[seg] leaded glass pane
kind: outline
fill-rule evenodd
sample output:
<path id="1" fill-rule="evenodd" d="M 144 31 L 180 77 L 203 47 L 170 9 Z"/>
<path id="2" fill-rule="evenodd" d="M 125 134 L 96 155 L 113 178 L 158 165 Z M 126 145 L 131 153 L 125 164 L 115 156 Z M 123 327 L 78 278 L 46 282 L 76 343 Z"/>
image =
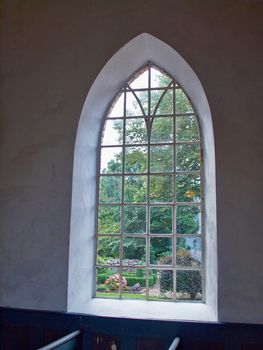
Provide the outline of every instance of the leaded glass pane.
<path id="1" fill-rule="evenodd" d="M 155 117 L 153 120 L 151 134 L 151 143 L 168 143 L 173 142 L 173 124 L 174 122 L 172 117 Z"/>
<path id="2" fill-rule="evenodd" d="M 174 147 L 169 145 L 165 145 L 161 146 L 151 146 L 150 149 L 150 171 L 153 172 L 169 172 L 173 171 L 173 151 Z"/>
<path id="3" fill-rule="evenodd" d="M 123 281 L 122 296 L 124 299 L 128 299 L 145 300 L 146 296 L 146 270 L 141 268 L 137 268 L 125 267 L 123 270 Z"/>
<path id="4" fill-rule="evenodd" d="M 121 231 L 121 223 L 120 206 L 117 206 L 113 205 L 111 206 L 100 206 L 98 212 L 98 233 L 101 234 L 113 234 L 120 233 Z"/>
<path id="5" fill-rule="evenodd" d="M 148 154 L 148 148 L 146 147 L 126 147 L 125 150 L 125 172 L 132 173 L 143 173 L 147 171 L 148 165 L 148 157 L 147 152 Z"/>
<path id="6" fill-rule="evenodd" d="M 147 135 L 147 131 L 145 121 L 143 118 L 136 118 L 132 119 L 127 119 L 126 121 L 125 140 L 126 144 L 138 144 L 147 143 L 148 139 Z"/>
<path id="7" fill-rule="evenodd" d="M 122 171 L 122 148 L 118 147 L 105 147 L 101 149 L 100 170 L 100 172 L 105 174 L 108 173 L 121 173 Z"/>
<path id="8" fill-rule="evenodd" d="M 201 265 L 201 239 L 199 238 L 183 238 L 179 237 L 181 238 L 177 238 L 177 242 L 176 247 L 177 251 L 176 256 L 176 262 L 178 266 L 185 267 L 200 267 Z"/>
<path id="9" fill-rule="evenodd" d="M 125 206 L 124 209 L 124 219 L 123 217 L 124 225 L 124 233 L 131 234 L 135 233 L 138 234 L 146 233 L 146 206 Z"/>
<path id="10" fill-rule="evenodd" d="M 120 238 L 114 237 L 104 236 L 100 236 L 98 237 L 97 248 L 97 261 L 99 264 L 106 265 L 119 264 L 120 246 Z"/>
<path id="11" fill-rule="evenodd" d="M 123 143 L 123 120 L 119 119 L 115 120 L 106 120 L 102 138 L 102 145 L 118 145 Z"/>
<path id="12" fill-rule="evenodd" d="M 173 90 L 170 89 L 165 92 L 165 93 L 162 97 L 162 98 L 158 107 L 155 114 L 158 115 L 173 114 Z"/>
<path id="13" fill-rule="evenodd" d="M 162 87 L 166 87 L 171 83 L 172 79 L 166 74 L 153 67 L 150 69 L 151 73 L 151 88 Z"/>
<path id="14" fill-rule="evenodd" d="M 202 299 L 202 279 L 200 271 L 194 270 L 195 271 L 178 270 L 176 276 L 176 284 L 177 300 L 195 300 L 197 301 Z"/>
<path id="15" fill-rule="evenodd" d="M 150 91 L 151 97 L 151 115 L 155 114 L 155 113 L 158 103 L 162 96 L 165 91 L 166 90 L 152 90 Z"/>
<path id="16" fill-rule="evenodd" d="M 177 171 L 199 171 L 200 169 L 200 145 L 198 144 L 180 144 L 182 145 L 177 145 L 176 150 L 176 157 L 177 163 L 176 167 Z"/>
<path id="17" fill-rule="evenodd" d="M 176 218 L 176 229 L 177 233 L 182 234 L 197 234 L 201 233 L 201 213 L 200 206 L 196 205 L 177 205 Z"/>
<path id="18" fill-rule="evenodd" d="M 200 138 L 198 124 L 195 116 L 184 116 L 182 117 L 180 116 L 176 117 L 176 138 L 177 142 L 186 141 L 199 141 Z"/>
<path id="19" fill-rule="evenodd" d="M 146 116 L 148 113 L 148 91 L 138 91 L 135 93 L 140 102 L 141 105 L 144 113 Z"/>
<path id="20" fill-rule="evenodd" d="M 176 103 L 176 112 L 177 114 L 190 113 L 194 113 L 193 108 L 188 98 L 182 89 L 176 89 L 176 95 L 175 99 Z"/>
<path id="21" fill-rule="evenodd" d="M 146 239 L 144 238 L 131 238 L 125 237 L 123 240 L 123 265 L 127 265 L 133 267 L 137 265 L 145 265 L 146 257 Z"/>
<path id="22" fill-rule="evenodd" d="M 172 219 L 173 215 L 172 208 L 171 206 L 155 206 L 150 208 L 150 233 L 155 234 L 168 234 L 172 233 L 172 225 L 173 221 Z"/>
<path id="23" fill-rule="evenodd" d="M 96 295 L 97 297 L 108 298 L 118 298 L 119 296 L 119 268 L 105 267 L 100 267 L 96 269 Z"/>
<path id="24" fill-rule="evenodd" d="M 201 198 L 200 197 L 200 191 L 201 193 L 200 187 L 201 183 L 200 182 L 200 175 L 196 175 L 189 174 L 185 175 L 177 175 L 176 178 L 176 185 L 177 201 L 182 202 L 199 202 Z"/>
<path id="25" fill-rule="evenodd" d="M 126 95 L 126 116 L 142 116 L 143 114 L 142 109 L 136 97 L 136 94 L 131 92 L 127 92 Z"/>
<path id="26" fill-rule="evenodd" d="M 171 175 L 157 175 L 153 176 L 154 175 L 150 176 L 150 201 L 153 202 L 172 202 L 174 197 L 173 194 L 173 176 Z"/>
<path id="27" fill-rule="evenodd" d="M 122 117 L 124 114 L 124 93 L 120 93 L 122 94 L 119 94 L 113 103 L 113 104 L 109 112 L 108 117 L 109 118 Z"/>
<path id="28" fill-rule="evenodd" d="M 116 203 L 121 201 L 121 186 L 122 180 L 121 176 L 101 176 L 100 179 L 100 183 L 99 198 L 101 203 Z"/>
<path id="29" fill-rule="evenodd" d="M 136 74 L 129 83 L 128 83 L 131 88 L 134 89 L 148 88 L 148 79 L 149 73 L 147 68 L 143 71 L 141 71 Z"/>
<path id="30" fill-rule="evenodd" d="M 164 301 L 172 301 L 174 297 L 173 288 L 173 271 L 172 269 L 162 270 L 152 269 L 154 270 L 150 270 L 149 277 L 149 300 Z M 152 280 L 156 280 L 154 284 L 150 286 L 150 276 L 152 276 Z"/>
<path id="31" fill-rule="evenodd" d="M 173 241 L 172 238 L 168 238 L 164 237 L 159 238 L 155 237 L 150 239 L 150 264 L 157 265 L 172 265 L 172 245 Z"/>
<path id="32" fill-rule="evenodd" d="M 146 202 L 147 188 L 147 178 L 148 177 L 139 175 L 137 176 L 125 176 L 124 181 L 124 201 L 127 202 L 133 202 L 135 203 Z"/>

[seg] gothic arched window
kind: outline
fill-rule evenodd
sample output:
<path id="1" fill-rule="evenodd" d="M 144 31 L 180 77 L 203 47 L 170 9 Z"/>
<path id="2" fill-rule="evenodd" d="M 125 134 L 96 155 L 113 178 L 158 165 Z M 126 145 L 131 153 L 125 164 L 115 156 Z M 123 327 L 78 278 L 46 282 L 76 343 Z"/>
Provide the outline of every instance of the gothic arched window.
<path id="1" fill-rule="evenodd" d="M 96 297 L 109 298 L 179 301 L 204 301 L 204 227 L 202 218 L 203 208 L 202 183 L 202 147 L 199 129 L 198 117 L 193 105 L 182 88 L 173 78 L 156 66 L 149 62 L 132 77 L 122 88 L 109 109 L 101 133 L 101 144 L 100 151 L 96 247 Z"/>

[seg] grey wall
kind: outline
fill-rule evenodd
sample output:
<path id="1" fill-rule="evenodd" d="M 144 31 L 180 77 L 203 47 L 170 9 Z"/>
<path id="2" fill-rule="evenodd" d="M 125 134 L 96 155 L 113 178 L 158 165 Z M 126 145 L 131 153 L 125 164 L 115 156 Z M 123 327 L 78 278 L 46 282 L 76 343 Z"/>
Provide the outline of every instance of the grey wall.
<path id="1" fill-rule="evenodd" d="M 190 64 L 198 76 L 206 92 L 211 109 L 214 126 L 216 150 L 217 179 L 219 287 L 219 318 L 223 321 L 263 322 L 263 273 L 262 266 L 263 244 L 261 207 L 262 199 L 263 142 L 262 93 L 262 29 L 263 3 L 259 0 L 200 1 L 170 0 L 135 0 L 131 1 L 117 0 L 57 0 L 6 0 L 1 2 L 1 138 L 0 226 L 0 305 L 16 307 L 55 310 L 66 310 L 68 253 L 72 171 L 74 144 L 80 113 L 90 86 L 104 65 L 121 46 L 140 33 L 147 32 L 159 38 L 177 50 Z"/>

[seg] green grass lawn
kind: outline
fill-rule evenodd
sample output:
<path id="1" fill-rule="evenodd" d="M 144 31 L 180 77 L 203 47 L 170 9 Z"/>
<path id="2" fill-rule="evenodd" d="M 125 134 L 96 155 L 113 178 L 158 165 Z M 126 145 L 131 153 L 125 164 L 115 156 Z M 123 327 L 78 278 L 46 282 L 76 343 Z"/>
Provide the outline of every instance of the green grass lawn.
<path id="1" fill-rule="evenodd" d="M 144 294 L 128 293 L 126 292 L 122 294 L 122 299 L 143 300 L 146 300 L 146 298 Z M 103 298 L 114 298 L 118 299 L 118 295 L 117 293 L 105 292 L 97 292 L 96 295 L 96 297 Z M 165 298 L 165 297 L 152 296 L 147 300 L 160 301 L 172 301 L 172 299 Z"/>

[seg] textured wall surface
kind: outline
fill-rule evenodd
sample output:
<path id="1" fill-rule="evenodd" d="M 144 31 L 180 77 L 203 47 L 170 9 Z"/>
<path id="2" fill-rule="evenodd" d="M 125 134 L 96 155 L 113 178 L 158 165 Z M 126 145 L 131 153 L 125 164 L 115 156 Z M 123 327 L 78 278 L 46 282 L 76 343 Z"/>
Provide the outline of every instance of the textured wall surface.
<path id="1" fill-rule="evenodd" d="M 4 306 L 56 310 L 65 310 L 67 297 L 68 253 L 73 155 L 76 132 L 82 107 L 90 87 L 103 66 L 118 49 L 138 34 L 147 32 L 159 38 L 178 51 L 191 66 L 198 76 L 206 92 L 213 117 L 216 151 L 217 181 L 219 286 L 219 319 L 226 321 L 263 322 L 262 217 L 262 171 L 263 167 L 262 68 L 263 3 L 259 0 L 200 1 L 166 0 L 143 1 L 69 0 L 64 1 L 2 0 L 1 5 L 1 118 L 0 247 L 0 304 Z"/>

